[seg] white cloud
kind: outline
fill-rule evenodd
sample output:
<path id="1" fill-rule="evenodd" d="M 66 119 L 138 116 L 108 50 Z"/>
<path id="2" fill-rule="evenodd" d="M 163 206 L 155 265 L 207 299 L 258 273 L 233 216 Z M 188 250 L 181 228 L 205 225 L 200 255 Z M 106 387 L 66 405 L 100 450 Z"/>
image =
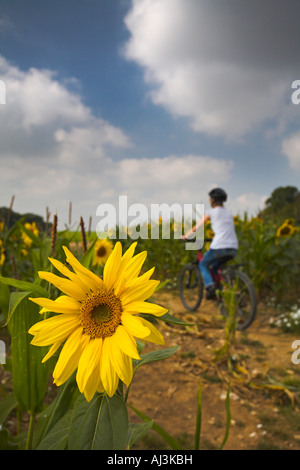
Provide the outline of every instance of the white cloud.
<path id="1" fill-rule="evenodd" d="M 294 170 L 300 170 L 300 131 L 284 139 L 282 143 L 282 150 L 283 154 L 287 157 L 289 164 L 290 168 Z"/>
<path id="2" fill-rule="evenodd" d="M 147 196 L 148 202 L 185 203 L 197 202 L 207 200 L 207 194 L 212 185 L 224 183 L 228 181 L 230 177 L 230 172 L 233 166 L 232 162 L 214 158 L 210 156 L 192 155 L 187 155 L 177 156 L 174 155 L 163 158 L 145 159 L 128 159 L 120 161 L 120 183 L 124 189 L 129 189 L 128 182 L 133 182 L 133 186 L 131 189 L 131 194 L 135 194 L 137 201 L 144 191 Z"/>
<path id="3" fill-rule="evenodd" d="M 87 209 L 83 202 L 85 192 L 92 201 L 91 188 L 99 188 L 98 181 L 103 179 L 101 165 L 107 158 L 108 149 L 123 149 L 132 146 L 129 138 L 121 129 L 102 119 L 94 116 L 90 108 L 84 105 L 80 96 L 69 90 L 66 85 L 58 80 L 54 72 L 47 70 L 40 70 L 32 68 L 24 72 L 0 56 L 0 75 L 6 86 L 6 104 L 0 106 L 0 140 L 1 144 L 0 157 L 1 178 L 0 193 L 2 205 L 8 205 L 12 194 L 16 195 L 16 210 L 22 212 L 35 211 L 44 215 L 46 206 L 51 206 L 53 211 L 75 199 L 81 212 Z M 91 183 L 85 178 L 90 175 Z"/>
<path id="4" fill-rule="evenodd" d="M 59 151 L 60 161 L 67 165 L 74 165 L 76 164 L 83 165 L 85 160 L 90 164 L 94 164 L 94 160 L 104 158 L 106 152 L 105 147 L 108 145 L 122 148 L 126 148 L 131 146 L 130 140 L 128 138 L 123 132 L 122 130 L 111 125 L 106 121 L 99 119 L 90 119 L 85 126 L 77 127 L 73 127 L 69 132 L 61 128 L 56 131 L 54 136 L 57 143 L 59 143 Z"/>
<path id="5" fill-rule="evenodd" d="M 209 190 L 214 186 L 230 186 L 232 162 L 206 155 L 193 154 L 181 155 L 170 155 L 163 158 L 129 158 L 131 140 L 121 129 L 102 119 L 94 116 L 90 108 L 84 106 L 79 96 L 69 91 L 65 85 L 57 80 L 51 71 L 35 70 L 22 71 L 2 59 L 0 63 L 0 73 L 5 80 L 8 92 L 7 104 L 0 107 L 0 139 L 1 143 L 0 164 L 0 173 L 1 177 L 0 194 L 1 205 L 8 205 L 12 195 L 15 195 L 15 210 L 22 213 L 33 212 L 44 215 L 48 206 L 52 214 L 57 211 L 61 229 L 68 220 L 69 201 L 73 203 L 73 222 L 79 221 L 79 217 L 83 216 L 87 225 L 89 216 L 93 217 L 94 228 L 96 223 L 96 208 L 102 203 L 113 203 L 117 208 L 120 195 L 128 195 L 128 204 L 142 203 L 148 206 L 153 203 L 182 204 L 207 203 Z M 126 158 L 121 154 L 117 160 L 112 157 L 111 150 L 126 151 Z"/>
<path id="6" fill-rule="evenodd" d="M 27 71 L 23 71 L 13 66 L 4 58 L 0 56 L 0 69 L 1 79 L 6 83 L 7 105 L 4 114 L 9 126 L 18 126 L 28 133 L 32 131 L 37 127 L 55 125 L 68 123 L 68 125 L 84 122 L 91 117 L 89 108 L 83 105 L 79 96 L 68 91 L 55 77 L 55 72 L 48 70 L 40 70 L 32 68 Z"/>
<path id="7" fill-rule="evenodd" d="M 220 1 L 195 0 L 133 0 L 131 9 L 124 20 L 131 35 L 124 50 L 125 57 L 136 62 L 143 67 L 145 80 L 149 84 L 151 97 L 154 103 L 162 106 L 175 115 L 189 118 L 195 131 L 237 139 L 269 119 L 278 118 L 285 106 L 285 100 L 290 91 L 291 70 L 296 71 L 295 67 L 297 54 L 294 37 L 297 33 L 294 17 L 295 11 L 288 9 L 282 0 L 275 3 L 269 1 L 235 2 L 224 3 Z M 285 37 L 281 37 L 284 30 Z"/>
<path id="8" fill-rule="evenodd" d="M 268 197 L 267 195 L 261 195 L 254 193 L 244 193 L 235 198 L 230 204 L 233 213 L 238 214 L 242 217 L 245 212 L 250 216 L 256 216 L 259 211 L 263 209 L 265 202 Z"/>

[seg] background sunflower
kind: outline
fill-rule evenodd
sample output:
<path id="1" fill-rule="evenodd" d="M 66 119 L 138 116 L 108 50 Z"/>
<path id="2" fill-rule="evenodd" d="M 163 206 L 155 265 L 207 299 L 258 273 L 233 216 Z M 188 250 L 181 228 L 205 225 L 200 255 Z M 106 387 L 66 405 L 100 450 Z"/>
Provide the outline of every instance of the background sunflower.
<path id="1" fill-rule="evenodd" d="M 111 240 L 107 239 L 100 239 L 95 243 L 94 254 L 94 260 L 93 265 L 96 266 L 102 266 L 107 260 L 112 252 L 113 248 L 113 244 Z"/>

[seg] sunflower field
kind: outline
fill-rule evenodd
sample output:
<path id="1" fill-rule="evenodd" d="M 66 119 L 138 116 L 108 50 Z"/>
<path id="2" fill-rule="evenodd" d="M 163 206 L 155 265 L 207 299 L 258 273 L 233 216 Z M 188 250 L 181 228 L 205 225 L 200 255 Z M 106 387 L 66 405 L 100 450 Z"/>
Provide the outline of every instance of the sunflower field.
<path id="1" fill-rule="evenodd" d="M 0 224 L 0 370 L 4 370 L 10 381 L 0 383 L 0 449 L 129 449 L 148 432 L 153 423 L 149 418 L 140 424 L 129 423 L 127 402 L 133 377 L 144 364 L 164 360 L 176 354 L 178 347 L 164 348 L 164 339 L 155 320 L 187 327 L 189 323 L 170 314 L 166 308 L 153 301 L 153 294 L 160 289 L 176 291 L 178 274 L 182 266 L 196 256 L 195 252 L 185 250 L 184 243 L 175 236 L 176 227 L 174 221 L 169 222 L 170 235 L 169 239 L 140 239 L 134 242 L 127 227 L 128 238 L 119 240 L 108 236 L 100 240 L 95 233 L 85 230 L 83 218 L 76 230 L 66 229 L 58 232 L 56 216 L 42 228 L 35 222 L 28 222 L 25 216 L 10 227 L 4 219 Z M 239 244 L 239 252 L 234 262 L 241 263 L 254 284 L 260 300 L 269 297 L 297 301 L 297 280 L 300 274 L 300 229 L 292 218 L 278 224 L 245 214 L 234 218 Z M 16 425 L 13 433 L 6 425 L 7 417 L 14 414 Z M 144 346 L 149 343 L 158 346 L 152 351 L 143 353 Z M 207 223 L 204 237 L 213 238 L 211 227 Z M 202 415 L 199 398 L 198 418 Z M 167 441 L 172 443 L 172 436 L 166 436 Z M 203 249 L 208 249 L 209 241 Z"/>

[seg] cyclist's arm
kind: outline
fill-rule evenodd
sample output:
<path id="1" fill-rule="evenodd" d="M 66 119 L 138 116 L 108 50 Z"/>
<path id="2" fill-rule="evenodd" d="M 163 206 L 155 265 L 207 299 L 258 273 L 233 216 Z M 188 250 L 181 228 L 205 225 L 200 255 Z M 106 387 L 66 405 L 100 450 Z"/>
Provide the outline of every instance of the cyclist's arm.
<path id="1" fill-rule="evenodd" d="M 191 230 L 186 234 L 181 237 L 184 239 L 188 239 L 191 234 L 195 232 L 208 220 L 209 220 L 210 216 L 207 214 L 205 214 L 203 218 L 201 218 L 197 224 L 193 226 Z"/>

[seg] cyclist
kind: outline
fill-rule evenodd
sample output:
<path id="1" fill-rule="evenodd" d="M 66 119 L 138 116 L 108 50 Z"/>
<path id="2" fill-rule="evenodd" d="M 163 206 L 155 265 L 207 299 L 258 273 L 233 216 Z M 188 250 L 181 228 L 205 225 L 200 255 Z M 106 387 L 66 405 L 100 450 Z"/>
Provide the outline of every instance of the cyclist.
<path id="1" fill-rule="evenodd" d="M 199 265 L 203 278 L 206 290 L 206 299 L 214 299 L 216 287 L 211 273 L 209 268 L 211 268 L 216 275 L 220 265 L 225 258 L 228 260 L 234 258 L 238 249 L 238 242 L 235 230 L 233 217 L 231 213 L 223 206 L 227 199 L 227 194 L 222 188 L 215 188 L 209 192 L 211 209 L 207 211 L 203 218 L 185 235 L 181 238 L 187 240 L 191 234 L 199 229 L 206 221 L 210 220 L 214 236 L 209 249 L 204 256 Z"/>

